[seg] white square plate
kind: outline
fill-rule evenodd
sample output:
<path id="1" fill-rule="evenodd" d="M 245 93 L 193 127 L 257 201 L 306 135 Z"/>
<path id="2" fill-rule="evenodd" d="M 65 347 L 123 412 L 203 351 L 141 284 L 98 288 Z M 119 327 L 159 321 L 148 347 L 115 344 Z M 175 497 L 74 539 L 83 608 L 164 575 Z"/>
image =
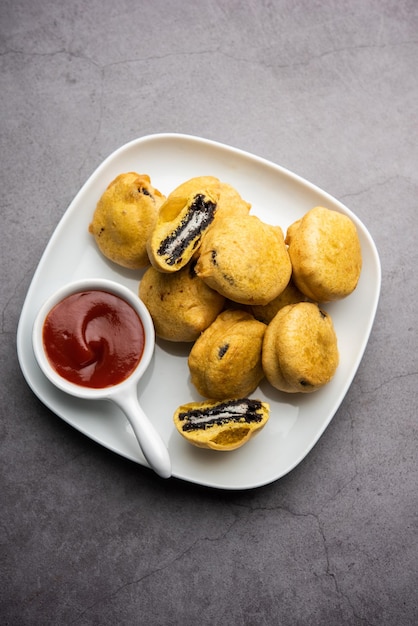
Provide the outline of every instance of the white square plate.
<path id="1" fill-rule="evenodd" d="M 173 476 L 186 481 L 221 489 L 250 489 L 275 481 L 293 469 L 308 453 L 319 439 L 340 405 L 356 373 L 370 334 L 380 294 L 381 272 L 377 249 L 367 229 L 351 211 L 324 191 L 277 165 L 232 147 L 192 136 L 173 134 L 157 134 L 143 137 L 128 143 L 117 150 L 102 163 L 79 191 L 58 225 L 45 250 L 29 288 L 21 314 L 17 336 L 17 349 L 21 369 L 30 387 L 46 406 L 71 425 L 105 447 L 142 465 L 147 466 L 126 418 L 110 403 L 88 401 L 69 397 L 51 385 L 39 369 L 32 350 L 31 335 L 34 318 L 43 301 L 61 285 L 78 278 L 102 277 L 120 281 L 137 293 L 141 272 L 125 270 L 107 261 L 99 252 L 88 228 L 97 202 L 109 183 L 120 173 L 130 171 L 148 174 L 154 186 L 166 195 L 179 184 L 194 176 L 213 175 L 234 186 L 252 206 L 252 212 L 268 223 L 280 225 L 285 233 L 288 226 L 317 204 L 349 215 L 356 225 L 362 246 L 363 266 L 358 287 L 347 299 L 324 306 L 332 317 L 338 339 L 340 362 L 336 375 L 327 386 L 312 394 L 282 394 L 263 382 L 253 395 L 270 403 L 271 415 L 266 427 L 244 446 L 236 451 L 224 453 L 195 448 L 182 438 L 174 428 L 172 417 L 178 405 L 200 399 L 190 383 L 187 361 L 190 346 L 157 341 L 154 358 L 138 389 L 142 407 L 154 422 L 168 448 L 172 460 Z"/>

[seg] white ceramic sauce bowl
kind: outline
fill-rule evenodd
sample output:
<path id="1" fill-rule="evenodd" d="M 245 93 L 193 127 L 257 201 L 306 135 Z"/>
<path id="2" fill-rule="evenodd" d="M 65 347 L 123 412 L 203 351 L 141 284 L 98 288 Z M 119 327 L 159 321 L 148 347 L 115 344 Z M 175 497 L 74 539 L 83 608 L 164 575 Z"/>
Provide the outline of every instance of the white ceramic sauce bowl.
<path id="1" fill-rule="evenodd" d="M 113 281 L 105 279 L 84 279 L 69 283 L 59 289 L 46 300 L 37 314 L 33 327 L 32 340 L 35 357 L 41 369 L 45 375 L 56 387 L 70 395 L 89 400 L 108 400 L 113 402 L 123 411 L 130 423 L 146 461 L 149 465 L 160 477 L 167 478 L 171 476 L 171 463 L 167 448 L 153 425 L 140 406 L 137 393 L 137 385 L 147 368 L 153 356 L 155 345 L 155 332 L 151 316 L 142 301 L 126 287 Z M 142 356 L 134 371 L 123 381 L 110 387 L 94 388 L 78 385 L 69 381 L 56 372 L 50 363 L 44 348 L 43 331 L 45 320 L 48 314 L 54 306 L 69 296 L 75 293 L 93 290 L 104 291 L 115 295 L 126 301 L 137 313 L 143 326 L 145 340 Z"/>

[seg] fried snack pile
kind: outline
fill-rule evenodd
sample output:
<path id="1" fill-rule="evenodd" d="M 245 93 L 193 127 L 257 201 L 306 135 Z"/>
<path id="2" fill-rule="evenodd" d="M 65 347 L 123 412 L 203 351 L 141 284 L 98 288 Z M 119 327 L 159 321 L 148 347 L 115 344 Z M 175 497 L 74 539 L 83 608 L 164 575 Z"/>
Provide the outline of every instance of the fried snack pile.
<path id="1" fill-rule="evenodd" d="M 269 407 L 267 403 L 248 398 L 241 398 L 223 401 L 212 401 L 194 402 L 180 406 L 174 414 L 174 423 L 179 433 L 188 441 L 198 447 L 221 451 L 229 451 L 239 448 L 264 427 L 269 418 Z"/>
<path id="2" fill-rule="evenodd" d="M 292 393 L 308 393 L 312 392 L 328 383 L 334 375 L 338 365 L 339 359 L 336 336 L 330 316 L 315 304 L 308 302 L 301 302 L 283 307 L 276 315 L 268 326 L 265 334 L 262 353 L 262 362 L 265 375 L 270 384 L 281 391 Z"/>
<path id="3" fill-rule="evenodd" d="M 149 262 L 146 246 L 154 226 L 158 211 L 165 198 L 159 191 L 152 186 L 148 175 L 140 175 L 134 172 L 129 172 L 117 176 L 109 185 L 101 197 L 98 203 L 89 227 L 89 232 L 94 236 L 97 246 L 105 257 L 119 265 L 131 269 L 137 269 L 147 266 Z"/>
<path id="4" fill-rule="evenodd" d="M 253 392 L 264 377 L 261 359 L 261 351 L 266 325 L 256 320 L 251 314 L 239 309 L 233 310 L 227 309 L 218 315 L 196 341 L 190 351 L 188 362 L 192 383 L 202 396 L 210 399 L 223 400 L 227 398 L 247 396 Z"/>
<path id="5" fill-rule="evenodd" d="M 146 305 L 152 317 L 157 337 L 167 340 L 178 342 L 195 342 L 201 334 L 216 318 L 223 309 L 225 304 L 225 298 L 220 294 L 209 287 L 197 277 L 195 270 L 196 261 L 192 261 L 178 271 L 171 273 L 167 273 L 159 271 L 151 265 L 145 272 L 139 286 L 139 296 Z"/>
<path id="6" fill-rule="evenodd" d="M 198 177 L 184 183 L 172 192 L 160 208 L 155 225 L 151 233 L 147 246 L 148 253 L 151 263 L 159 270 L 165 272 L 174 272 L 184 267 L 190 260 L 194 253 L 199 247 L 203 236 L 215 218 L 220 191 L 220 181 L 214 177 Z"/>
<path id="7" fill-rule="evenodd" d="M 293 269 L 293 276 L 296 286 L 313 301 L 324 302 L 342 299 L 350 294 L 356 288 L 361 271 L 362 261 L 360 243 L 354 223 L 348 216 L 322 207 L 315 207 L 309 211 L 299 220 L 288 228 L 286 240 Z"/>
<path id="8" fill-rule="evenodd" d="M 131 172 L 119 176 L 110 184 L 99 201 L 89 228 L 101 252 L 111 261 L 128 268 L 147 268 L 139 284 L 139 295 L 151 314 L 157 337 L 170 341 L 191 343 L 188 361 L 191 383 L 204 400 L 179 407 L 173 419 L 179 433 L 194 445 L 219 450 L 231 450 L 241 446 L 263 427 L 269 418 L 269 404 L 248 397 L 264 379 L 277 390 L 287 393 L 311 393 L 328 384 L 336 372 L 339 361 L 338 342 L 331 317 L 323 308 L 324 303 L 347 297 L 357 287 L 362 265 L 361 247 L 355 224 L 348 216 L 324 207 L 314 207 L 289 226 L 285 236 L 280 226 L 267 224 L 251 213 L 251 205 L 229 184 L 213 176 L 200 176 L 185 181 L 165 197 L 153 186 L 148 175 Z"/>
<path id="9" fill-rule="evenodd" d="M 196 274 L 211 287 L 232 301 L 246 305 L 266 305 L 283 291 L 290 280 L 292 269 L 281 228 L 264 223 L 255 215 L 235 215 L 231 214 L 217 221 L 202 240 L 199 257 L 196 266 Z"/>

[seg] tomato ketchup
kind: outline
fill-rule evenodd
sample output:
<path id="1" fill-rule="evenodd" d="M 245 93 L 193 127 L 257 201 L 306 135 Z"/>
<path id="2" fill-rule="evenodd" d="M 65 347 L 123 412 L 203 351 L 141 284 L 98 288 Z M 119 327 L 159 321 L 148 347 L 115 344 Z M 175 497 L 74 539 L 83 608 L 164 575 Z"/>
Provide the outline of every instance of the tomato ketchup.
<path id="1" fill-rule="evenodd" d="M 145 335 L 143 325 L 139 316 L 132 306 L 119 296 L 100 290 L 89 290 L 71 294 L 53 307 L 46 317 L 43 327 L 43 343 L 45 352 L 50 363 L 57 373 L 70 382 L 86 387 L 95 388 L 104 388 L 123 382 L 134 371 L 141 359 L 144 349 Z"/>

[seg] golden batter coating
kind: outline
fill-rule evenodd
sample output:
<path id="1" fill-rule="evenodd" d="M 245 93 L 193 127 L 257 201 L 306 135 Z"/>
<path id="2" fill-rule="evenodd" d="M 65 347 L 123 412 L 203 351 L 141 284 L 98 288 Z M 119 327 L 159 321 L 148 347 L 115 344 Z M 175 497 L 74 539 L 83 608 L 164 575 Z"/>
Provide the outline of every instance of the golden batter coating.
<path id="1" fill-rule="evenodd" d="M 117 264 L 130 269 L 138 269 L 148 265 L 147 242 L 156 219 L 158 210 L 165 198 L 158 190 L 153 187 L 148 175 L 129 172 L 120 174 L 109 185 L 99 200 L 89 227 L 89 231 L 94 237 L 97 245 L 104 256 Z"/>
<path id="2" fill-rule="evenodd" d="M 234 187 L 227 183 L 221 181 L 220 186 L 220 192 L 217 209 L 215 217 L 215 222 L 226 216 L 235 215 L 248 215 L 251 208 L 251 204 L 245 201 Z"/>
<path id="3" fill-rule="evenodd" d="M 201 244 L 202 237 L 213 221 L 216 213 L 219 194 L 220 183 L 218 178 L 207 176 L 190 179 L 171 192 L 159 210 L 158 216 L 147 245 L 148 254 L 152 264 L 159 270 L 165 272 L 176 272 L 187 264 Z"/>
<path id="4" fill-rule="evenodd" d="M 287 305 L 299 302 L 307 301 L 307 297 L 297 288 L 292 279 L 291 279 L 283 292 L 266 305 L 256 305 L 249 307 L 249 310 L 256 319 L 268 325 L 280 309 Z"/>
<path id="5" fill-rule="evenodd" d="M 264 223 L 258 217 L 251 215 L 226 216 L 215 223 L 206 233 L 201 245 L 196 272 L 208 285 L 231 300 L 245 305 L 266 304 L 279 295 L 286 288 L 291 276 L 291 265 L 281 228 Z"/>
<path id="6" fill-rule="evenodd" d="M 195 263 L 193 259 L 188 265 L 177 272 L 170 274 L 160 272 L 152 266 L 147 269 L 139 285 L 139 296 L 149 310 L 154 323 L 156 335 L 161 338 L 171 341 L 180 342 L 191 342 L 196 340 L 200 335 L 214 320 L 223 308 L 225 299 L 196 276 L 194 269 Z"/>
<path id="7" fill-rule="evenodd" d="M 230 451 L 240 447 L 263 428 L 269 419 L 270 409 L 268 403 L 259 400 L 247 398 L 232 399 L 234 400 L 195 402 L 180 406 L 176 411 L 173 417 L 174 423 L 179 433 L 192 444 L 199 447 L 220 451 Z"/>
<path id="8" fill-rule="evenodd" d="M 194 177 L 183 182 L 171 191 L 168 197 L 173 198 L 175 197 L 186 198 L 197 193 L 199 190 L 211 188 L 215 190 L 219 195 L 220 187 L 220 182 L 218 178 L 213 176 L 197 176 L 199 177 Z"/>
<path id="9" fill-rule="evenodd" d="M 253 315 L 241 310 L 226 310 L 219 314 L 215 320 L 201 335 L 194 344 L 190 352 L 188 362 L 192 383 L 200 394 L 207 398 L 219 400 L 227 398 L 245 396 L 253 392 L 263 378 L 263 372 L 261 358 L 261 351 L 266 325 L 254 319 Z"/>
<path id="10" fill-rule="evenodd" d="M 281 308 L 268 326 L 264 338 L 262 352 L 262 363 L 265 376 L 272 386 L 281 391 L 292 393 L 310 393 L 320 388 L 329 382 L 334 375 L 338 365 L 339 359 L 337 340 L 331 317 L 314 303 L 302 302 Z"/>
<path id="11" fill-rule="evenodd" d="M 318 302 L 324 302 L 336 300 L 346 297 L 356 288 L 360 276 L 362 261 L 360 242 L 354 222 L 347 215 L 322 207 L 315 207 L 308 212 L 299 220 L 290 226 L 287 232 L 286 241 L 293 269 L 293 279 L 298 288 L 311 299 Z"/>

